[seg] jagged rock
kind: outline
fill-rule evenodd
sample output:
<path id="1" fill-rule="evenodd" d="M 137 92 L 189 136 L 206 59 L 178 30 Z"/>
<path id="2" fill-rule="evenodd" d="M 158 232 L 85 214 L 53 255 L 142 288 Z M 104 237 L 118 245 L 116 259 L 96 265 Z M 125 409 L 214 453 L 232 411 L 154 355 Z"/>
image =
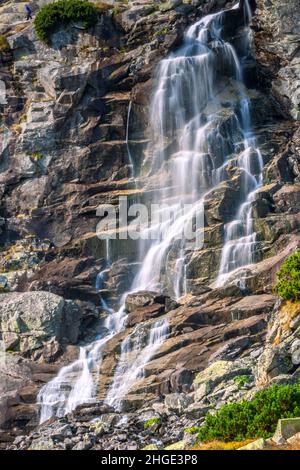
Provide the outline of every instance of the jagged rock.
<path id="1" fill-rule="evenodd" d="M 148 15 L 154 11 L 154 6 L 152 5 L 138 5 L 136 6 L 131 6 L 123 12 L 118 15 L 119 16 L 118 21 L 124 29 L 127 32 L 131 30 L 135 24 L 139 19 Z"/>
<path id="2" fill-rule="evenodd" d="M 287 418 L 285 419 L 280 419 L 278 422 L 276 430 L 272 438 L 273 442 L 278 442 L 279 439 L 283 439 L 286 440 L 292 436 L 300 432 L 300 418 Z"/>
<path id="3" fill-rule="evenodd" d="M 53 339 L 60 341 L 64 340 L 72 343 L 76 343 L 79 333 L 80 320 L 82 315 L 78 307 L 73 302 L 67 301 L 56 295 L 46 292 L 39 292 L 12 293 L 0 295 L 0 306 L 1 310 L 0 323 L 0 328 L 3 338 L 5 344 L 6 340 L 10 346 L 22 353 L 31 353 L 35 350 L 41 348 Z"/>
<path id="4" fill-rule="evenodd" d="M 267 445 L 267 444 L 265 440 L 266 439 L 260 438 L 242 447 L 238 448 L 238 450 L 244 451 L 256 450 L 260 450 L 264 449 Z"/>
<path id="5" fill-rule="evenodd" d="M 177 303 L 171 299 L 167 296 L 159 293 L 146 291 L 144 292 L 140 292 L 134 293 L 127 295 L 125 302 L 125 308 L 129 313 L 133 311 L 138 308 L 142 307 L 153 306 L 154 304 L 161 305 L 165 306 L 165 311 L 171 310 L 172 308 L 176 308 Z"/>
<path id="6" fill-rule="evenodd" d="M 53 440 L 50 438 L 46 439 L 42 438 L 38 439 L 33 440 L 32 444 L 30 445 L 29 450 L 34 450 L 39 451 L 44 450 L 48 451 L 49 450 L 53 450 L 55 446 L 54 445 Z"/>
<path id="7" fill-rule="evenodd" d="M 35 396 L 38 389 L 51 378 L 60 365 L 61 355 L 66 344 L 94 338 L 105 313 L 99 308 L 101 298 L 117 305 L 117 292 L 128 291 L 136 269 L 136 244 L 129 240 L 102 242 L 95 235 L 97 207 L 102 204 L 117 204 L 119 196 L 151 198 L 156 179 L 165 175 L 148 175 L 147 166 L 153 155 L 149 150 L 148 105 L 155 81 L 153 73 L 159 61 L 181 41 L 184 29 L 198 18 L 233 4 L 224 0 L 214 2 L 193 0 L 189 6 L 175 0 L 161 4 L 158 10 L 153 4 L 123 5 L 103 13 L 93 32 L 80 30 L 74 25 L 59 27 L 52 37 L 52 48 L 37 40 L 32 23 L 24 21 L 24 13 L 16 2 L 0 2 L 0 34 L 6 35 L 11 51 L 0 52 L 1 78 L 6 80 L 8 105 L 1 108 L 0 182 L 1 212 L 0 228 L 2 253 L 0 287 L 24 291 L 50 291 L 65 298 L 80 301 L 83 313 L 77 315 L 74 304 L 61 299 L 53 311 L 54 320 L 48 322 L 48 310 L 44 308 L 37 324 L 35 303 L 26 303 L 16 328 L 5 319 L 5 340 L 7 349 L 21 350 L 35 361 L 56 361 L 53 369 L 7 354 L 5 371 L 1 369 L 7 388 L 1 390 L 1 410 L 5 410 L 4 422 L 13 427 L 35 426 L 37 418 Z M 218 97 L 224 105 L 222 112 L 215 113 L 215 123 L 208 122 L 209 142 L 205 153 L 218 167 L 226 153 L 228 179 L 205 197 L 205 246 L 186 255 L 187 295 L 183 305 L 178 306 L 166 296 L 143 294 L 127 300 L 128 318 L 125 330 L 111 340 L 104 351 L 98 388 L 103 399 L 117 364 L 121 343 L 134 326 L 141 321 L 150 325 L 163 313 L 169 321 L 169 336 L 145 367 L 145 373 L 125 399 L 124 405 L 129 424 L 116 431 L 118 414 L 102 404 L 80 407 L 63 420 L 57 420 L 57 429 L 40 428 L 41 440 L 35 436 L 15 442 L 16 448 L 43 448 L 111 449 L 140 448 L 153 444 L 138 423 L 137 410 L 146 402 L 161 405 L 162 397 L 180 393 L 182 403 L 192 396 L 201 401 L 188 405 L 179 416 L 162 412 L 161 447 L 182 439 L 183 429 L 189 425 L 200 424 L 207 410 L 224 402 L 241 398 L 247 388 L 240 389 L 233 379 L 246 369 L 250 388 L 254 389 L 252 367 L 265 345 L 266 326 L 276 299 L 271 293 L 278 268 L 287 255 L 299 246 L 299 205 L 298 200 L 300 171 L 298 122 L 299 106 L 298 12 L 296 1 L 257 0 L 252 32 L 258 68 L 250 56 L 243 63 L 243 74 L 250 89 L 238 90 L 249 96 L 250 110 L 265 164 L 264 185 L 257 192 L 252 211 L 254 228 L 257 233 L 257 263 L 235 272 L 223 289 L 216 289 L 212 283 L 218 274 L 225 224 L 234 218 L 243 196 L 244 172 L 237 168 L 237 159 L 242 157 L 244 137 L 237 118 L 240 96 L 234 98 L 231 73 L 222 61 L 223 49 L 212 45 L 219 62 L 216 81 L 220 72 L 228 74 L 218 85 Z M 287 331 L 279 321 L 267 337 L 267 353 L 258 360 L 270 384 L 297 380 L 299 322 L 298 315 L 289 319 Z M 239 55 L 239 39 L 245 22 L 238 8 L 226 12 L 223 18 L 224 37 L 229 38 Z M 191 387 L 195 373 L 205 374 L 220 359 L 237 366 L 237 372 L 229 366 L 208 377 L 193 394 Z M 48 243 L 37 253 L 26 245 L 19 258 L 12 253 L 21 241 L 32 235 Z M 128 160 L 129 152 L 133 158 L 135 170 L 144 169 L 136 187 Z M 107 269 L 103 289 L 94 289 L 97 274 Z M 103 423 L 96 434 L 84 424 L 97 418 Z M 69 425 L 77 434 L 72 437 L 58 430 Z M 78 349 L 64 358 L 66 363 L 77 357 Z M 227 105 L 229 99 L 237 100 L 236 110 Z M 35 12 L 45 1 L 38 0 L 34 4 Z M 217 135 L 223 145 L 212 145 Z M 39 292 L 26 292 L 22 295 L 40 296 Z M 46 434 L 51 432 L 59 442 L 55 442 Z M 148 152 L 150 157 L 142 164 L 143 155 Z M 241 290 L 236 284 L 241 278 L 244 285 Z M 172 137 L 166 146 L 176 146 Z M 245 357 L 245 365 L 240 364 L 240 355 Z M 251 165 L 256 155 L 251 151 Z M 203 115 L 211 112 L 204 107 Z M 2 309 L 0 324 L 5 316 Z M 9 376 L 10 367 L 15 377 Z"/>

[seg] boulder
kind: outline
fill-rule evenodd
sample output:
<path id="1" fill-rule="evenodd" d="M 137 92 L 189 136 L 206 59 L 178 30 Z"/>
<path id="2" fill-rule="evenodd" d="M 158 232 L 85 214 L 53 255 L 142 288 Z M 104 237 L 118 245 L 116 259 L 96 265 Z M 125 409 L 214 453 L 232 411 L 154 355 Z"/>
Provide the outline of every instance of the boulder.
<path id="1" fill-rule="evenodd" d="M 300 432 L 297 432 L 297 433 L 293 435 L 289 438 L 287 439 L 287 443 L 290 445 L 294 446 L 295 445 L 299 446 L 300 444 Z"/>
<path id="2" fill-rule="evenodd" d="M 237 449 L 238 450 L 244 450 L 248 451 L 253 450 L 260 450 L 265 448 L 267 444 L 265 440 L 266 439 L 261 438 L 244 446 Z"/>
<path id="3" fill-rule="evenodd" d="M 174 308 L 176 308 L 177 304 L 176 302 L 172 300 L 169 296 L 155 292 L 147 291 L 141 291 L 133 293 L 127 295 L 125 303 L 125 307 L 128 313 L 133 311 L 138 308 L 147 307 L 154 304 L 161 305 L 165 306 L 165 310 L 166 312 Z"/>
<path id="4" fill-rule="evenodd" d="M 118 15 L 118 21 L 124 29 L 126 32 L 130 31 L 138 20 L 148 15 L 154 11 L 154 6 L 150 5 L 138 5 L 136 6 L 132 6 L 128 9 Z"/>
<path id="5" fill-rule="evenodd" d="M 80 322 L 82 314 L 78 306 L 73 301 L 67 301 L 63 298 L 48 292 L 40 291 L 38 292 L 32 292 L 0 294 L 0 329 L 6 349 L 12 348 L 15 351 L 19 351 L 24 354 L 30 354 L 34 351 L 43 347 L 49 342 L 55 340 L 59 342 L 76 343 L 78 338 L 79 332 Z"/>
<path id="6" fill-rule="evenodd" d="M 298 433 L 300 433 L 300 417 L 298 418 L 292 418 L 280 419 L 278 422 L 276 430 L 272 438 L 273 442 L 277 442 L 282 439 L 286 440 Z"/>
<path id="7" fill-rule="evenodd" d="M 287 374 L 294 369 L 294 365 L 292 361 L 291 356 L 288 352 L 280 348 L 281 347 L 268 346 L 259 358 L 255 372 L 257 384 L 265 384 L 273 378 L 279 376 L 283 374 Z"/>
<path id="8" fill-rule="evenodd" d="M 191 397 L 187 395 L 178 393 L 174 393 L 166 395 L 165 400 L 165 405 L 168 410 L 176 412 L 177 414 L 181 414 L 192 402 L 193 401 Z"/>

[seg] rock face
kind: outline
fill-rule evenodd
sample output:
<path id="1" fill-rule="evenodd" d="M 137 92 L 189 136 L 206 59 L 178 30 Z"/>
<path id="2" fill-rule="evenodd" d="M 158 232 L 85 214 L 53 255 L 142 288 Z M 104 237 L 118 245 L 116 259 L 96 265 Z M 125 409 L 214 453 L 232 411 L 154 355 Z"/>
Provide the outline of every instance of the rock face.
<path id="1" fill-rule="evenodd" d="M 155 82 L 155 70 L 159 61 L 180 44 L 186 27 L 205 15 L 234 4 L 225 0 L 173 1 L 155 4 L 145 1 L 104 8 L 93 30 L 82 30 L 73 24 L 56 28 L 49 46 L 38 41 L 31 22 L 26 22 L 18 2 L 0 2 L 0 34 L 7 42 L 0 50 L 0 78 L 5 84 L 5 105 L 0 99 L 0 331 L 5 360 L 0 363 L 1 380 L 0 397 L 1 426 L 0 445 L 4 447 L 21 432 L 31 431 L 38 423 L 37 392 L 61 367 L 78 357 L 77 343 L 93 341 L 102 330 L 107 307 L 116 307 L 121 293 L 129 289 L 139 261 L 134 240 L 111 240 L 107 243 L 97 237 L 98 205 L 117 204 L 121 195 L 131 201 L 150 201 L 159 177 L 168 180 L 168 175 L 149 173 L 149 101 Z M 243 65 L 251 114 L 264 162 L 263 183 L 256 193 L 253 205 L 253 223 L 257 236 L 256 262 L 233 274 L 223 288 L 216 288 L 214 283 L 219 266 L 225 226 L 236 214 L 243 189 L 243 176 L 234 160 L 229 164 L 229 179 L 205 197 L 205 222 L 204 247 L 186 253 L 187 296 L 175 303 L 172 292 L 137 292 L 128 296 L 126 302 L 126 328 L 107 342 L 103 351 L 95 405 L 80 408 L 65 418 L 49 423 L 23 438 L 17 437 L 13 448 L 32 449 L 134 449 L 154 445 L 162 448 L 179 440 L 184 447 L 193 438 L 183 429 L 200 425 L 209 410 L 242 398 L 269 384 L 293 382 L 299 378 L 300 319 L 298 306 L 278 303 L 272 289 L 279 266 L 300 244 L 300 130 L 299 0 L 257 0 L 249 2 L 254 11 L 252 26 L 252 52 Z M 137 380 L 124 399 L 126 416 L 102 404 L 119 361 L 122 341 L 142 324 L 145 335 L 156 321 L 168 319 L 169 335 L 144 368 L 144 376 Z M 234 134 L 236 142 L 243 138 L 231 110 L 226 108 L 217 116 L 214 131 L 223 136 L 228 155 L 234 152 L 228 134 Z M 227 35 L 236 48 L 244 25 L 238 12 L 233 10 L 231 23 L 224 25 Z M 232 98 L 232 82 L 226 75 L 219 92 L 222 103 Z M 33 1 L 35 12 L 48 1 Z M 176 268 L 170 252 L 171 276 Z M 237 278 L 242 275 L 245 285 L 238 287 Z M 212 149 L 216 161 L 220 149 Z"/>

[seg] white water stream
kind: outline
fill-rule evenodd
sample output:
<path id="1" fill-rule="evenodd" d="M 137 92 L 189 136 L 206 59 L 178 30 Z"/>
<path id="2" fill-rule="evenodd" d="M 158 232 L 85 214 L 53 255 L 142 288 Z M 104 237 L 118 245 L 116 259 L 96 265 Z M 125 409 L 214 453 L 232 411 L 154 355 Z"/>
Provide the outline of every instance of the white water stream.
<path id="1" fill-rule="evenodd" d="M 156 234 L 156 239 L 141 241 L 140 248 L 142 263 L 129 292 L 145 290 L 161 291 L 167 286 L 177 298 L 187 293 L 186 270 L 186 252 L 190 247 L 182 230 L 195 215 L 203 214 L 203 205 L 206 198 L 227 179 L 227 166 L 234 162 L 241 172 L 243 192 L 235 220 L 225 224 L 225 235 L 217 284 L 222 285 L 233 270 L 252 262 L 256 241 L 252 220 L 252 205 L 256 190 L 262 181 L 262 157 L 252 134 L 248 100 L 242 78 L 242 69 L 234 47 L 223 37 L 224 11 L 203 18 L 187 29 L 182 47 L 160 63 L 157 75 L 157 83 L 152 102 L 150 115 L 153 137 L 150 150 L 151 166 L 150 176 L 157 175 L 153 202 L 160 203 L 153 225 L 147 230 Z M 81 348 L 79 359 L 72 364 L 62 368 L 57 377 L 43 387 L 38 396 L 38 401 L 41 405 L 41 422 L 55 415 L 61 416 L 72 410 L 78 405 L 95 399 L 103 348 L 114 335 L 124 329 L 126 319 L 125 294 L 121 297 L 119 311 L 113 312 L 102 299 L 102 307 L 109 313 L 104 325 L 109 333 L 91 344 Z M 121 354 L 105 401 L 120 410 L 123 398 L 142 374 L 145 366 L 152 358 L 168 334 L 168 322 L 162 319 L 151 325 L 140 324 L 125 338 L 121 346 Z M 126 134 L 126 141 L 131 167 L 133 163 L 129 147 L 129 120 L 131 108 L 130 103 Z M 247 4 L 244 14 L 246 29 L 250 20 L 250 10 Z M 102 275 L 100 272 L 96 285 L 99 290 L 102 286 Z M 189 204 L 189 211 L 183 211 L 184 204 Z M 109 243 L 107 243 L 107 255 L 109 263 Z"/>

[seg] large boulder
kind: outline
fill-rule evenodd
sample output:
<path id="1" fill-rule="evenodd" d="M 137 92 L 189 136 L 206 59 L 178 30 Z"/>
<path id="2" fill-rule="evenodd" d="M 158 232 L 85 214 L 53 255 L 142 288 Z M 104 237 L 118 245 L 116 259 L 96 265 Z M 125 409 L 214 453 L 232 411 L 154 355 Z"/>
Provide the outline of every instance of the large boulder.
<path id="1" fill-rule="evenodd" d="M 205 396 L 210 395 L 218 388 L 226 388 L 228 382 L 239 376 L 246 376 L 250 378 L 252 371 L 251 367 L 247 364 L 240 361 L 235 361 L 233 362 L 220 360 L 215 362 L 204 370 L 196 375 L 193 383 L 195 391 L 195 400 L 202 400 Z"/>
<path id="2" fill-rule="evenodd" d="M 8 350 L 19 351 L 27 355 L 44 346 L 48 343 L 54 341 L 60 343 L 76 343 L 78 338 L 81 316 L 81 312 L 78 306 L 72 301 L 68 301 L 59 296 L 48 292 L 38 291 L 39 292 L 8 293 L 0 295 L 0 330 L 5 349 Z"/>
<path id="3" fill-rule="evenodd" d="M 287 374 L 291 372 L 295 367 L 292 361 L 291 355 L 286 351 L 278 346 L 276 347 L 268 346 L 260 357 L 257 364 L 256 375 L 257 382 L 259 385 L 267 383 L 272 379 L 283 374 Z"/>
<path id="4" fill-rule="evenodd" d="M 126 310 L 130 313 L 136 309 L 156 304 L 159 305 L 164 305 L 166 311 L 176 308 L 177 304 L 176 302 L 172 300 L 169 296 L 155 292 L 149 291 L 141 291 L 129 294 L 128 294 L 125 302 L 125 306 Z"/>

